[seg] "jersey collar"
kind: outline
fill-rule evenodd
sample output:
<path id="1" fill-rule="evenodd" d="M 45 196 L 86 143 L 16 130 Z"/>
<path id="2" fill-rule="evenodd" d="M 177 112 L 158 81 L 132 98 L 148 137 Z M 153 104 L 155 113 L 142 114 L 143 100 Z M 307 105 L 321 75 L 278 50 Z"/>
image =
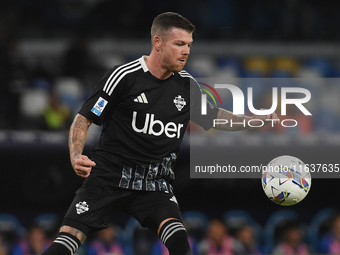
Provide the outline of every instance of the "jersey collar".
<path id="1" fill-rule="evenodd" d="M 149 70 L 145 62 L 145 57 L 146 57 L 148 56 L 144 55 L 140 58 L 139 57 L 139 61 L 142 67 L 144 72 L 147 73 L 145 72 L 149 72 L 152 77 L 154 77 Z M 171 76 L 169 78 L 173 76 L 175 73 L 173 72 Z M 155 77 L 155 79 L 159 80 L 159 79 Z M 166 81 L 168 79 L 167 77 Z"/>
<path id="2" fill-rule="evenodd" d="M 139 59 L 139 61 L 142 66 L 144 72 L 148 72 L 149 70 L 145 62 L 145 59 L 144 58 L 148 56 L 144 55 Z"/>

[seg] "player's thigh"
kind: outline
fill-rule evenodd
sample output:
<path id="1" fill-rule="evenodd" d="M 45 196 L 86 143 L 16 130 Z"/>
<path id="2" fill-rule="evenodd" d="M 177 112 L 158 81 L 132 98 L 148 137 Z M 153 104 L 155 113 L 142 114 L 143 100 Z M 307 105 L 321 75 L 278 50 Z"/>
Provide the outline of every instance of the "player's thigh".
<path id="1" fill-rule="evenodd" d="M 99 230 L 107 227 L 103 219 L 109 214 L 115 211 L 119 211 L 121 207 L 128 199 L 125 194 L 125 192 L 120 190 L 104 189 L 100 187 L 96 186 L 88 185 L 83 185 L 76 193 L 76 195 L 68 210 L 66 214 L 62 225 L 70 226 L 81 231 L 86 235 L 90 232 Z"/>
<path id="2" fill-rule="evenodd" d="M 137 219 L 143 227 L 146 227 L 156 234 L 157 234 L 160 225 L 169 219 L 177 219 L 182 221 L 182 217 L 179 206 L 176 199 L 174 195 L 170 193 L 156 192 L 145 192 L 145 195 L 141 194 L 141 196 L 130 204 L 129 213 Z"/>

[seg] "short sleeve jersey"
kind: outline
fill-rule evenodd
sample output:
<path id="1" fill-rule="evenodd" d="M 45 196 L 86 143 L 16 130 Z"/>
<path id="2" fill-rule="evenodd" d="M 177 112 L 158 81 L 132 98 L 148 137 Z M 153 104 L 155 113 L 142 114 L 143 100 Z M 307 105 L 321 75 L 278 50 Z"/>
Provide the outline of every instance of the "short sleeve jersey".
<path id="1" fill-rule="evenodd" d="M 153 76 L 149 71 L 145 63 L 144 56 L 136 60 L 123 65 L 117 66 L 107 72 L 99 83 L 94 89 L 78 113 L 91 120 L 98 125 L 102 125 L 102 132 L 98 142 L 93 148 L 91 157 L 97 164 L 85 182 L 100 186 L 117 187 L 136 190 L 157 191 L 171 192 L 172 188 L 171 183 L 175 177 L 173 168 L 181 142 L 190 119 L 207 130 L 212 126 L 214 117 L 216 118 L 218 109 L 211 105 L 205 108 L 208 110 L 206 115 L 201 115 L 201 91 L 197 82 L 185 70 L 175 73 L 165 80 L 161 80 Z"/>

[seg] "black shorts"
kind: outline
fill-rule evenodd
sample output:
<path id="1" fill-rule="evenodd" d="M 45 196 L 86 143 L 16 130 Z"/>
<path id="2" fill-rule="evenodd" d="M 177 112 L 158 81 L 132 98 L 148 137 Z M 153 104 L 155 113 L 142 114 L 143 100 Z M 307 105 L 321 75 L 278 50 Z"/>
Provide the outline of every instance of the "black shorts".
<path id="1" fill-rule="evenodd" d="M 76 195 L 66 214 L 62 225 L 66 225 L 78 229 L 87 235 L 91 232 L 99 230 L 108 227 L 103 220 L 105 216 L 109 215 L 111 213 L 121 211 L 125 212 L 137 219 L 143 227 L 147 227 L 154 232 L 156 232 L 159 225 L 164 219 L 171 218 L 177 218 L 181 220 L 181 213 L 175 196 L 171 193 L 144 191 L 139 191 L 116 188 L 112 189 L 104 189 L 100 187 L 91 185 L 84 185 L 79 189 L 77 190 Z"/>

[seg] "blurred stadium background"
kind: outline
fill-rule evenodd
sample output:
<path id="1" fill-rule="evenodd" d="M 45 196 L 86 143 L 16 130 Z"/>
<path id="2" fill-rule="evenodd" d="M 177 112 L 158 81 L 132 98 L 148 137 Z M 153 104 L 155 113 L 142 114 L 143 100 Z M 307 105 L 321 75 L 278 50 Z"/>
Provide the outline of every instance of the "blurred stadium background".
<path id="1" fill-rule="evenodd" d="M 0 203 L 0 232 L 8 227 L 4 214 L 14 216 L 25 230 L 41 215 L 54 214 L 60 221 L 82 180 L 73 173 L 69 160 L 67 144 L 68 128 L 79 107 L 107 68 L 134 59 L 150 52 L 149 30 L 154 17 L 163 11 L 175 11 L 186 17 L 197 26 L 193 47 L 186 69 L 196 77 L 261 78 L 301 78 L 319 80 L 324 77 L 335 82 L 318 85 L 312 93 L 312 98 L 316 97 L 318 102 L 313 112 L 313 118 L 302 122 L 301 126 L 288 132 L 267 129 L 266 133 L 277 140 L 263 139 L 264 132 L 224 133 L 228 155 L 237 164 L 248 158 L 258 159 L 266 155 L 269 160 L 279 155 L 290 154 L 300 157 L 306 162 L 323 163 L 339 163 L 337 155 L 340 143 L 340 88 L 337 83 L 340 76 L 340 1 L 294 0 L 271 1 L 221 0 L 199 1 L 181 0 L 162 1 L 146 0 L 107 1 L 103 0 L 13 0 L 2 1 L 0 12 L 0 150 L 1 154 Z M 223 218 L 229 211 L 242 210 L 260 227 L 260 237 L 271 236 L 268 223 L 272 217 L 285 209 L 272 203 L 264 196 L 259 179 L 189 179 L 189 144 L 186 139 L 182 146 L 176 173 L 175 193 L 184 212 L 198 211 L 208 218 Z M 290 208 L 284 215 L 294 215 L 306 228 L 306 238 L 312 235 L 309 231 L 318 231 L 317 216 L 334 214 L 339 206 L 338 198 L 340 191 L 336 189 L 339 179 L 314 179 L 310 193 L 302 203 Z M 98 136 L 101 128 L 92 127 L 85 151 L 89 153 Z M 130 218 L 122 214 L 117 214 L 111 219 L 123 229 L 129 226 Z M 307 241 L 315 243 L 315 238 Z M 260 145 L 266 140 L 266 146 Z"/>

